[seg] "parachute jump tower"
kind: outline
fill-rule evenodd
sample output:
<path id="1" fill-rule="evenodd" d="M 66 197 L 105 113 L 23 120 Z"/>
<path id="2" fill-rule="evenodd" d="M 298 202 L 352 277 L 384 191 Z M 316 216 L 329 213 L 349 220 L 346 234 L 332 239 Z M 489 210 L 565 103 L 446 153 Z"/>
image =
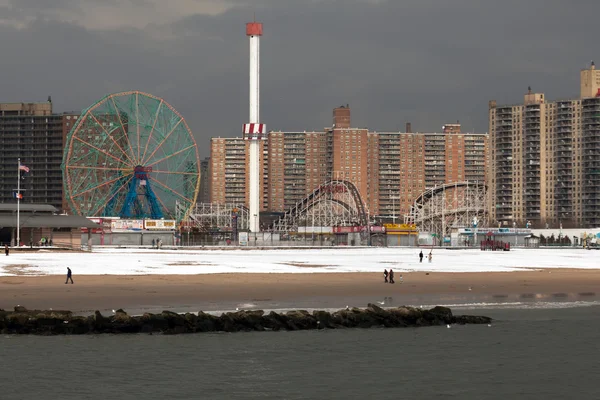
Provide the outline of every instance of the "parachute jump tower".
<path id="1" fill-rule="evenodd" d="M 250 45 L 249 50 L 250 59 L 249 68 L 249 119 L 248 123 L 243 125 L 243 129 L 244 139 L 249 141 L 248 151 L 249 155 L 249 228 L 250 232 L 260 232 L 259 218 L 260 206 L 260 174 L 261 170 L 260 159 L 260 150 L 259 141 L 267 138 L 265 124 L 260 123 L 260 67 L 259 63 L 260 47 L 260 36 L 262 36 L 262 23 L 252 22 L 246 24 L 246 34 L 249 38 Z"/>

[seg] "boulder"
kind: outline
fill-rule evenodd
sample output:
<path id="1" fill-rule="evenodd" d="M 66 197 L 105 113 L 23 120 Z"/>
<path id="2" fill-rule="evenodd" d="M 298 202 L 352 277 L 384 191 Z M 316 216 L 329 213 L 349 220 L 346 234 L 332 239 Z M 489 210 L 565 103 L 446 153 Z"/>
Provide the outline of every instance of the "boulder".
<path id="1" fill-rule="evenodd" d="M 166 310 L 161 313 L 162 318 L 167 322 L 167 329 L 162 331 L 163 333 L 172 334 L 177 334 L 191 332 L 191 330 L 188 330 L 188 324 L 185 315 L 180 314 Z"/>
<path id="2" fill-rule="evenodd" d="M 115 315 L 109 318 L 110 324 L 110 333 L 140 333 L 142 324 L 139 319 L 133 317 L 128 315 L 124 310 L 120 309 L 115 312 Z"/>
<path id="3" fill-rule="evenodd" d="M 102 315 L 97 309 L 91 317 L 90 325 L 93 332 L 102 333 L 110 331 L 110 320 Z"/>
<path id="4" fill-rule="evenodd" d="M 295 310 L 291 311 L 288 311 L 285 315 L 286 318 L 287 316 L 285 328 L 288 330 L 298 330 L 317 329 L 317 321 L 308 311 L 304 310 Z"/>
<path id="5" fill-rule="evenodd" d="M 319 310 L 315 310 L 312 315 L 317 322 L 317 329 L 324 329 L 326 328 L 333 329 L 341 327 L 341 326 L 335 323 L 330 312 Z"/>
<path id="6" fill-rule="evenodd" d="M 197 317 L 194 328 L 194 332 L 213 332 L 217 330 L 218 318 L 213 315 L 204 313 L 203 311 L 198 311 Z"/>
<path id="7" fill-rule="evenodd" d="M 266 329 L 265 326 L 264 311 L 260 310 L 241 310 L 231 314 L 233 321 L 239 328 L 239 330 L 250 331 L 262 331 Z"/>
<path id="8" fill-rule="evenodd" d="M 277 313 L 272 310 L 269 314 L 263 317 L 264 319 L 265 328 L 268 330 L 277 331 L 284 329 L 288 329 L 288 318 L 286 315 Z"/>
<path id="9" fill-rule="evenodd" d="M 425 310 L 422 312 L 422 316 L 425 321 L 423 325 L 439 325 L 448 324 L 452 323 L 453 319 L 452 311 L 448 307 L 437 306 L 429 310 Z"/>
<path id="10" fill-rule="evenodd" d="M 138 320 L 141 326 L 139 330 L 143 333 L 161 332 L 165 331 L 169 329 L 169 324 L 162 314 L 144 313 Z"/>

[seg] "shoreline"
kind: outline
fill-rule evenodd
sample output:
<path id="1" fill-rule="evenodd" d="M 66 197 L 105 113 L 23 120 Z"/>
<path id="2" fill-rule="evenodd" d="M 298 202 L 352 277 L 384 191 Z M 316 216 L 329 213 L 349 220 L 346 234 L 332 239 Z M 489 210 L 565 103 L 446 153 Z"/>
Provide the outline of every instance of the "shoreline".
<path id="1" fill-rule="evenodd" d="M 381 273 L 265 273 L 176 275 L 72 275 L 76 284 L 64 284 L 65 275 L 25 276 L 0 276 L 0 308 L 8 310 L 19 304 L 31 309 L 56 309 L 71 310 L 78 315 L 95 311 L 108 312 L 121 308 L 132 314 L 168 310 L 176 312 L 214 312 L 241 309 L 285 310 L 290 309 L 336 309 L 374 303 L 382 307 L 447 305 L 453 308 L 518 307 L 543 304 L 593 304 L 600 301 L 600 270 L 554 269 L 541 271 L 451 273 L 435 272 L 396 272 L 396 284 L 385 284 Z"/>

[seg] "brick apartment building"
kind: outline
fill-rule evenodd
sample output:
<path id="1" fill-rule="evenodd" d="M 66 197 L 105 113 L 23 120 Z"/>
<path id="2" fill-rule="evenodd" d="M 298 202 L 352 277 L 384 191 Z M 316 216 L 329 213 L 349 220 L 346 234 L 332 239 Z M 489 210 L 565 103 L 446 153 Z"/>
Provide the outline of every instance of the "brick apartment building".
<path id="1" fill-rule="evenodd" d="M 485 166 L 487 143 L 487 134 L 460 133 L 460 124 L 447 124 L 442 133 L 413 133 L 408 123 L 406 132 L 370 132 L 365 128 L 351 128 L 351 109 L 346 105 L 333 110 L 333 125 L 321 131 L 290 132 L 272 131 L 263 145 L 263 191 L 261 210 L 279 212 L 287 210 L 324 182 L 333 178 L 349 180 L 357 187 L 371 214 L 399 218 L 409 210 L 415 198 L 427 188 L 442 184 L 465 180 L 485 182 Z M 211 142 L 211 201 L 217 203 L 246 203 L 246 145 L 241 138 L 213 138 Z"/>

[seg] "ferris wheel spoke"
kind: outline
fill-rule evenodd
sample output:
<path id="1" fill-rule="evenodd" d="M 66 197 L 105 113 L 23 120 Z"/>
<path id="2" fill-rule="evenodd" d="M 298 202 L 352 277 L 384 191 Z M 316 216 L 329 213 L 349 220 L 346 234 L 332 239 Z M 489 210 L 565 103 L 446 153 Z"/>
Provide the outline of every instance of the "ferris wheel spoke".
<path id="1" fill-rule="evenodd" d="M 156 170 L 151 171 L 154 173 L 160 173 L 176 175 L 198 175 L 198 173 L 190 172 L 180 172 L 174 171 Z"/>
<path id="2" fill-rule="evenodd" d="M 144 151 L 142 157 L 140 158 L 144 161 L 146 153 L 154 131 L 159 114 L 161 108 L 164 102 L 165 101 L 161 99 L 161 100 L 157 109 L 154 120 L 153 125 L 146 143 Z"/>
<path id="3" fill-rule="evenodd" d="M 99 211 L 104 209 L 109 202 L 115 197 L 130 180 L 125 178 L 131 174 L 123 176 L 122 175 L 123 182 L 106 201 L 94 210 L 94 214 L 93 212 L 92 215 L 96 215 Z"/>
<path id="4" fill-rule="evenodd" d="M 84 194 L 98 189 L 116 181 L 123 178 L 123 176 L 119 176 L 119 177 L 111 179 L 111 180 L 104 182 L 98 185 L 88 189 L 82 192 L 76 194 L 72 194 L 72 198 L 78 197 Z"/>
<path id="5" fill-rule="evenodd" d="M 70 163 L 73 164 L 82 163 L 88 162 L 92 157 L 93 159 L 93 154 L 86 152 L 87 153 L 80 154 L 76 156 L 77 155 L 71 154 L 70 157 Z M 79 148 L 77 149 L 79 150 L 83 150 L 83 147 Z M 98 160 L 93 160 L 96 161 Z"/>
<path id="6" fill-rule="evenodd" d="M 137 134 L 137 160 L 140 160 L 140 146 L 141 148 L 140 139 L 140 127 L 139 123 L 140 119 L 139 108 L 139 95 L 137 91 L 135 94 L 136 118 Z"/>
<path id="7" fill-rule="evenodd" d="M 124 180 L 125 182 L 130 181 L 129 176 L 133 176 L 133 171 L 128 174 L 124 174 L 119 176 L 116 182 L 108 182 L 104 185 L 93 190 L 89 196 L 89 201 L 91 205 L 88 209 L 88 213 L 92 214 L 91 213 L 91 206 L 94 206 L 105 198 L 112 190 L 115 186 L 119 186 L 121 180 Z M 105 177 L 104 179 L 109 178 Z"/>
<path id="8" fill-rule="evenodd" d="M 165 169 L 172 171 L 178 171 L 193 172 L 194 168 L 193 159 L 198 157 L 194 157 L 197 153 L 197 148 L 192 151 L 188 152 L 180 157 L 173 159 L 169 159 L 166 163 Z M 162 168 L 163 166 L 161 165 L 157 168 Z M 195 143 L 193 143 L 193 144 L 195 148 Z"/>
<path id="9" fill-rule="evenodd" d="M 129 149 L 133 158 L 129 158 L 133 160 L 135 157 L 133 150 L 133 148 L 131 142 L 130 143 L 128 132 L 126 131 L 122 121 L 120 112 L 114 100 L 114 96 L 110 96 L 113 107 L 116 113 L 124 135 L 127 141 Z"/>
<path id="10" fill-rule="evenodd" d="M 134 162 L 129 156 L 121 147 L 117 142 L 112 135 L 111 136 L 102 124 L 101 124 L 93 114 L 91 114 L 92 117 L 96 122 L 102 128 L 106 134 L 108 138 L 110 138 L 113 142 L 119 149 L 124 156 L 128 158 L 131 163 L 135 163 Z"/>
<path id="11" fill-rule="evenodd" d="M 129 171 L 132 169 L 130 168 L 117 168 L 97 167 L 87 166 L 71 165 L 67 165 L 66 168 L 70 169 L 74 169 L 95 170 L 99 170 L 120 171 Z"/>
<path id="12" fill-rule="evenodd" d="M 120 162 L 121 163 L 123 163 L 123 160 L 118 158 L 114 156 L 102 149 L 93 145 L 90 143 L 78 137 L 74 137 L 74 139 L 75 139 L 98 151 L 106 155 L 107 156 L 112 158 Z"/>
<path id="13" fill-rule="evenodd" d="M 157 199 L 163 208 L 166 213 L 169 213 L 169 209 L 168 208 L 162 200 L 158 194 L 159 193 L 154 192 L 155 195 Z"/>
<path id="14" fill-rule="evenodd" d="M 149 167 L 157 164 L 168 159 L 169 159 L 174 156 L 190 149 L 196 146 L 193 143 L 192 145 L 173 153 L 159 160 L 147 165 L 147 167 Z"/>
<path id="15" fill-rule="evenodd" d="M 162 189 L 162 190 L 175 195 L 191 203 L 193 203 L 193 201 L 181 194 L 165 185 L 159 181 L 154 179 L 153 178 L 152 182 L 157 184 L 164 189 Z"/>
<path id="16" fill-rule="evenodd" d="M 165 142 L 176 129 L 183 120 L 183 118 L 180 118 L 176 125 L 172 128 L 169 132 L 156 147 L 154 150 L 146 160 L 145 161 L 144 159 L 142 164 L 146 164 L 162 146 Z"/>
<path id="17" fill-rule="evenodd" d="M 74 171 L 72 172 L 68 169 L 66 169 L 67 177 L 67 183 L 69 187 L 69 191 L 70 193 L 74 193 L 78 191 L 85 183 L 87 179 L 88 177 L 89 179 L 89 174 L 84 175 L 80 174 L 75 174 Z"/>

